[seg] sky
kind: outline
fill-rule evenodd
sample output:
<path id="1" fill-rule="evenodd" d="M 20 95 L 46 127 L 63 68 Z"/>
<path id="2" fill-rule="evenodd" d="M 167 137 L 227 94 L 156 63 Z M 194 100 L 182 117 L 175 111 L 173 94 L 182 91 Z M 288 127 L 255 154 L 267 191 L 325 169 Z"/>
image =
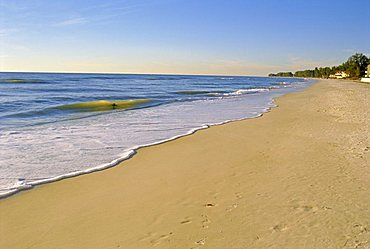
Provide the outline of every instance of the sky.
<path id="1" fill-rule="evenodd" d="M 0 0 L 0 71 L 37 72 L 93 72 L 126 73 L 181 74 L 249 75 L 263 76 L 273 72 L 308 69 L 318 66 L 331 66 L 340 64 L 357 51 L 370 56 L 370 0 L 104 0 Z"/>

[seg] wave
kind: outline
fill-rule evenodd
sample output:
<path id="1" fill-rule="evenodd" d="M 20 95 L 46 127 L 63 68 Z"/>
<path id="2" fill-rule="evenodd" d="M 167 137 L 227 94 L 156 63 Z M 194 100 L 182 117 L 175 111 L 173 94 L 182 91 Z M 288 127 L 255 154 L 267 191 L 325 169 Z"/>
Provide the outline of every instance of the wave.
<path id="1" fill-rule="evenodd" d="M 99 79 L 103 80 L 110 79 L 117 79 L 118 77 L 117 77 L 113 75 L 114 76 L 93 76 L 82 78 L 80 78 L 80 80 L 83 79 L 81 80 L 88 79 Z M 120 80 L 122 78 L 124 79 L 128 77 L 119 77 Z"/>
<path id="2" fill-rule="evenodd" d="M 0 79 L 0 82 L 7 83 L 40 83 L 44 82 L 42 80 L 30 79 Z"/>
<path id="3" fill-rule="evenodd" d="M 155 107 L 169 102 L 163 101 L 154 101 L 147 99 L 138 99 L 134 100 L 126 100 L 110 101 L 104 100 L 102 101 L 84 102 L 53 107 L 48 107 L 43 109 L 13 113 L 2 115 L 0 114 L 0 119 L 12 119 L 17 118 L 22 120 L 37 117 L 37 122 L 33 122 L 35 123 L 30 126 L 34 126 L 59 122 L 62 122 L 87 118 L 95 116 L 102 115 L 104 111 L 112 111 L 118 109 L 128 110 L 142 108 Z M 61 113 L 57 111 L 68 111 L 78 113 L 82 114 L 75 116 L 65 116 L 61 117 Z M 22 121 L 20 121 L 11 125 L 11 127 L 15 126 L 19 128 L 31 125 L 27 125 Z M 59 115 L 58 119 L 49 117 Z M 0 112 L 3 108 L 4 110 L 3 105 L 0 105 Z"/>
<path id="4" fill-rule="evenodd" d="M 239 95 L 248 93 L 252 93 L 267 92 L 269 91 L 269 89 L 263 88 L 254 88 L 250 89 L 240 89 L 238 90 L 228 94 L 229 95 Z"/>
<path id="5" fill-rule="evenodd" d="M 179 91 L 175 92 L 176 94 L 187 95 L 205 95 L 214 93 L 214 92 L 199 90 L 189 90 L 187 91 Z"/>
<path id="6" fill-rule="evenodd" d="M 155 81 L 159 80 L 162 81 L 172 80 L 172 81 L 176 80 L 180 80 L 189 79 L 189 77 L 184 77 L 178 76 L 174 77 L 164 76 L 160 76 L 158 77 L 152 77 L 144 78 L 144 80 Z"/>
<path id="7" fill-rule="evenodd" d="M 54 109 L 65 110 L 88 111 L 106 111 L 118 109 L 130 109 L 153 101 L 149 99 L 136 99 L 134 100 L 103 100 L 88 102 L 83 102 L 72 104 L 65 105 L 57 107 Z"/>
<path id="8" fill-rule="evenodd" d="M 204 95 L 212 97 L 229 96 L 239 95 L 246 94 L 250 94 L 262 92 L 267 92 L 270 90 L 267 88 L 253 88 L 249 89 L 239 89 L 235 91 L 231 92 L 219 91 L 213 91 L 199 90 L 195 90 L 179 91 L 175 92 L 175 94 L 188 95 Z"/>
<path id="9" fill-rule="evenodd" d="M 209 93 L 210 96 L 234 96 L 246 94 L 251 94 L 263 92 L 267 92 L 270 90 L 266 88 L 252 88 L 250 89 L 240 89 L 232 92 L 224 93 Z"/>
<path id="10" fill-rule="evenodd" d="M 278 82 L 272 84 L 274 85 L 291 85 L 287 82 L 281 81 L 283 82 Z"/>

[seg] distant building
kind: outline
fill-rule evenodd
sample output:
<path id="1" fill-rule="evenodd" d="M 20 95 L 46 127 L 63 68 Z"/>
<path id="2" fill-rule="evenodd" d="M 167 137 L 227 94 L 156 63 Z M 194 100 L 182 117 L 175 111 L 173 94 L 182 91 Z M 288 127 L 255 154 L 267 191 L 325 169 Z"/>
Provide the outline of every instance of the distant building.
<path id="1" fill-rule="evenodd" d="M 336 74 L 329 75 L 329 78 L 341 79 L 348 78 L 350 75 L 343 71 L 339 72 L 334 73 Z"/>
<path id="2" fill-rule="evenodd" d="M 361 79 L 361 83 L 362 82 L 370 83 L 370 65 L 368 65 L 367 70 L 366 72 L 365 70 L 365 74 L 364 78 Z"/>

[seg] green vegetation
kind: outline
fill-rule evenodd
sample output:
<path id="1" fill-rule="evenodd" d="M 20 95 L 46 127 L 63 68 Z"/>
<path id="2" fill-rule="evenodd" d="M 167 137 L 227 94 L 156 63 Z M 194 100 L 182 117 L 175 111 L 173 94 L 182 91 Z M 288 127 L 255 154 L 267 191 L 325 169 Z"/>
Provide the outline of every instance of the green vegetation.
<path id="1" fill-rule="evenodd" d="M 358 79 L 364 76 L 367 67 L 370 63 L 370 58 L 366 57 L 363 53 L 357 53 L 349 57 L 347 61 L 338 66 L 328 67 L 315 67 L 315 69 L 300 71 L 295 72 L 294 75 L 290 72 L 282 72 L 275 74 L 269 74 L 269 76 L 282 77 L 297 77 L 318 78 L 329 78 L 329 76 L 334 74 L 338 72 L 344 72 L 349 75 L 349 79 Z"/>
<path id="2" fill-rule="evenodd" d="M 276 74 L 269 74 L 270 77 L 293 77 L 293 73 L 291 72 L 280 72 Z"/>

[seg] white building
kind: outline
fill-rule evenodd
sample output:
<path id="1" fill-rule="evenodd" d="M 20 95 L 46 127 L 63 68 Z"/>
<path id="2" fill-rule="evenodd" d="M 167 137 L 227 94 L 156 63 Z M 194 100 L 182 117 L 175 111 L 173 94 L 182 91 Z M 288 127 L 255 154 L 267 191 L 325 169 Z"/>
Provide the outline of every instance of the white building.
<path id="1" fill-rule="evenodd" d="M 370 83 L 370 65 L 368 65 L 367 70 L 366 72 L 365 70 L 365 77 L 361 79 L 361 83 L 362 82 Z"/>
<path id="2" fill-rule="evenodd" d="M 348 78 L 350 75 L 343 71 L 339 72 L 337 72 L 333 75 L 329 75 L 329 78 L 341 79 Z"/>

